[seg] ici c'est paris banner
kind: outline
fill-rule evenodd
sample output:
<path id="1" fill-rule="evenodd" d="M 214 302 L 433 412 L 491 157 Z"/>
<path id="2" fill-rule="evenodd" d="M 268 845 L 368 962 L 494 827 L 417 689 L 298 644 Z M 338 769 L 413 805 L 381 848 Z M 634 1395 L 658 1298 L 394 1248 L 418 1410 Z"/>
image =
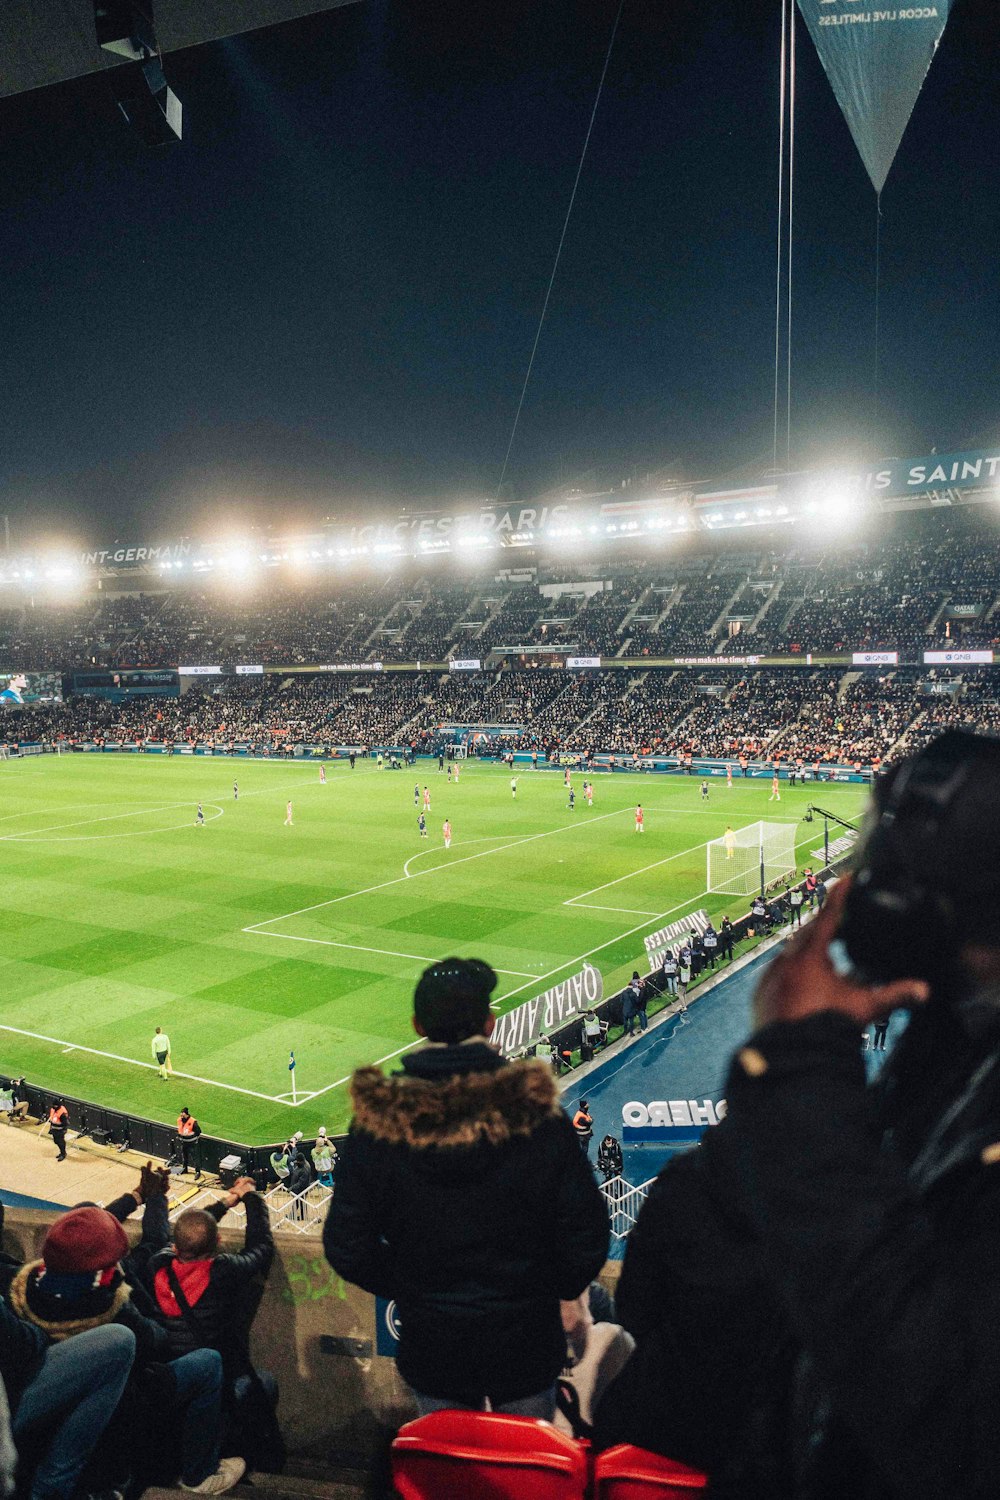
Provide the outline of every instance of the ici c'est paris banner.
<path id="1" fill-rule="evenodd" d="M 895 3 L 891 0 L 798 0 L 799 7 L 876 192 L 880 194 L 949 16 L 952 0 L 936 0 L 932 3 Z"/>

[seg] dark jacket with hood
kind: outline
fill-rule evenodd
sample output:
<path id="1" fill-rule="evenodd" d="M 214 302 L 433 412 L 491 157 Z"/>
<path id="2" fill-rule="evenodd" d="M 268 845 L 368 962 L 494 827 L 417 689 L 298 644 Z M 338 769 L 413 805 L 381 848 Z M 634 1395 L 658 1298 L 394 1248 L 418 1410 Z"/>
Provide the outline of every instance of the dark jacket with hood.
<path id="1" fill-rule="evenodd" d="M 509 1401 L 545 1390 L 554 1382 L 566 1357 L 559 1302 L 579 1296 L 604 1264 L 609 1238 L 606 1206 L 561 1106 L 551 1068 L 536 1062 L 506 1063 L 485 1040 L 452 1047 L 428 1046 L 406 1057 L 402 1073 L 387 1077 L 374 1067 L 358 1070 L 351 1084 L 355 1118 L 340 1154 L 323 1242 L 329 1262 L 340 1275 L 370 1292 L 396 1301 L 401 1328 L 398 1362 L 401 1373 L 420 1394 L 449 1399 Z"/>
<path id="2" fill-rule="evenodd" d="M 660 1174 L 632 1232 L 616 1299 L 621 1320 L 637 1339 L 637 1350 L 597 1413 L 598 1446 L 626 1440 L 667 1453 L 712 1474 L 712 1495 L 755 1500 L 993 1500 L 1000 1494 L 1000 1273 L 1000 1034 L 974 1041 L 950 1013 L 931 1006 L 914 1016 L 878 1086 L 867 1088 L 857 1026 L 834 1012 L 767 1026 L 736 1054 L 726 1088 L 728 1118 Z"/>

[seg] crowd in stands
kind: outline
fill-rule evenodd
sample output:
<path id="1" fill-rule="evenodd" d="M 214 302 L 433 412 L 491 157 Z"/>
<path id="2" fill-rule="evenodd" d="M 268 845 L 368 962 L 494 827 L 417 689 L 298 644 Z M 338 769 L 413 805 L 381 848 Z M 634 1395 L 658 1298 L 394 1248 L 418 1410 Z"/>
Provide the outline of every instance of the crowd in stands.
<path id="1" fill-rule="evenodd" d="M 452 656 L 486 659 L 493 649 L 527 647 L 585 655 L 651 657 L 833 653 L 886 649 L 910 652 L 938 646 L 990 647 L 1000 642 L 1000 557 L 992 515 L 923 513 L 883 519 L 880 534 L 854 543 L 837 537 L 824 546 L 794 538 L 782 553 L 767 544 L 748 551 L 745 539 L 688 537 L 668 562 L 646 549 L 573 570 L 537 562 L 516 579 L 486 572 L 482 558 L 468 560 L 468 577 L 412 569 L 333 579 L 326 564 L 240 586 L 236 578 L 190 571 L 183 580 L 172 574 L 147 592 L 106 592 L 63 606 L 34 597 L 0 608 L 0 660 L 27 670 L 141 666 L 160 667 L 211 661 L 299 666 L 349 662 L 441 662 Z"/>
<path id="2" fill-rule="evenodd" d="M 119 703 L 79 694 L 61 703 L 6 711 L 0 721 L 0 742 L 199 745 L 221 750 L 244 746 L 257 754 L 288 755 L 303 745 L 327 752 L 392 747 L 435 753 L 451 732 L 474 734 L 489 728 L 489 737 L 475 742 L 476 754 L 535 752 L 552 757 L 564 754 L 774 761 L 790 766 L 876 765 L 943 728 L 961 726 L 1000 733 L 1000 669 L 985 667 L 942 678 L 917 668 L 849 670 L 782 668 L 735 671 L 593 669 L 570 672 L 515 666 L 472 672 L 374 672 L 255 676 L 209 679 L 213 685 L 176 696 L 131 696 Z"/>

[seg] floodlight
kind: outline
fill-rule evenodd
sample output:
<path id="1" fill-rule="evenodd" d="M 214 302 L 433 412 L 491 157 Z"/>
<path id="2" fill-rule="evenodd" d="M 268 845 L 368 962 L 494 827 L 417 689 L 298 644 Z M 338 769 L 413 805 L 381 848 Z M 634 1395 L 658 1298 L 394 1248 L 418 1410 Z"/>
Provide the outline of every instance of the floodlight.
<path id="1" fill-rule="evenodd" d="M 810 513 L 814 514 L 819 525 L 825 530 L 849 526 L 860 518 L 860 506 L 857 496 L 850 490 L 842 486 L 832 486 L 817 500 L 811 501 L 807 507 Z"/>

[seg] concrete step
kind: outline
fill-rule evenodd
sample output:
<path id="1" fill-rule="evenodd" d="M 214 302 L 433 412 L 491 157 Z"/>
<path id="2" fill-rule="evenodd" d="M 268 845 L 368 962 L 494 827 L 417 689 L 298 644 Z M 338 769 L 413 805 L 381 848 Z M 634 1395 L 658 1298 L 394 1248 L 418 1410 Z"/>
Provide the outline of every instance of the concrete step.
<path id="1" fill-rule="evenodd" d="M 227 1493 L 235 1500 L 370 1500 L 374 1492 L 370 1486 L 370 1481 L 359 1475 L 356 1479 L 310 1478 L 287 1474 L 275 1475 L 256 1473 Z M 177 1487 L 150 1487 L 143 1492 L 143 1500 L 186 1500 L 187 1492 Z"/>

